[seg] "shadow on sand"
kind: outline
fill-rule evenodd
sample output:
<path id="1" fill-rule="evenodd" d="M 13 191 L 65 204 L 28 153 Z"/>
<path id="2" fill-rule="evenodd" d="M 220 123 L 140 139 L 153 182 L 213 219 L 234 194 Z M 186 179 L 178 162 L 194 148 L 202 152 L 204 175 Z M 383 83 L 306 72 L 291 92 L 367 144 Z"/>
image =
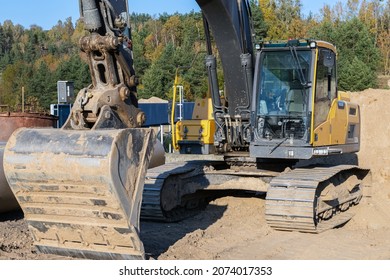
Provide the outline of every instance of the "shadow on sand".
<path id="1" fill-rule="evenodd" d="M 141 220 L 141 239 L 144 244 L 147 259 L 156 259 L 178 241 L 187 235 L 197 230 L 204 230 L 206 229 L 221 219 L 227 209 L 227 205 L 216 205 L 211 203 L 204 210 L 200 210 L 198 214 L 175 223 L 169 223 L 146 221 Z M 251 191 L 235 190 L 225 190 L 223 191 L 214 191 L 213 200 L 218 198 L 230 196 L 233 197 L 256 197 L 260 199 L 265 199 L 265 193 L 260 193 Z"/>

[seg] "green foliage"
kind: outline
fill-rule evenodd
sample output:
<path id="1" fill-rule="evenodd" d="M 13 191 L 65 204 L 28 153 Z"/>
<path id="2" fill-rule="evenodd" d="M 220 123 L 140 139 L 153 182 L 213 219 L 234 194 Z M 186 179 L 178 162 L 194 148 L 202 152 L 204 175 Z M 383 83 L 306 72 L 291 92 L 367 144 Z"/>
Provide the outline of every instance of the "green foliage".
<path id="1" fill-rule="evenodd" d="M 301 34 L 297 34 L 297 29 L 304 29 L 301 17 L 301 6 L 300 0 L 264 0 L 259 2 L 262 9 L 263 17 L 265 21 L 267 28 L 267 39 L 274 40 L 286 39 L 297 35 L 301 36 Z"/>
<path id="2" fill-rule="evenodd" d="M 343 90 L 356 90 L 357 87 L 361 90 L 376 86 L 376 79 L 380 58 L 380 53 L 378 48 L 376 47 L 374 35 L 370 33 L 367 27 L 356 17 L 355 17 L 343 22 L 338 23 L 338 28 L 335 28 L 331 23 L 327 21 L 312 30 L 311 37 L 318 38 L 331 42 L 337 46 L 339 56 L 338 65 L 339 88 Z M 364 78 L 359 81 L 354 79 L 358 77 L 364 73 Z M 363 67 L 358 68 L 359 65 Z"/>
<path id="3" fill-rule="evenodd" d="M 368 88 L 376 86 L 375 79 L 375 75 L 367 65 L 357 57 L 355 56 L 352 60 L 347 63 L 342 64 L 340 68 L 339 81 L 339 89 L 345 89 L 351 91 L 361 91 Z"/>
<path id="4" fill-rule="evenodd" d="M 91 82 L 91 80 L 88 65 L 82 60 L 80 58 L 78 54 L 73 54 L 69 59 L 63 60 L 56 70 L 55 75 L 56 80 L 69 81 L 74 81 L 75 90 L 79 90 L 83 88 L 88 86 Z"/>
<path id="5" fill-rule="evenodd" d="M 257 0 L 250 0 L 250 5 L 252 13 L 252 17 L 254 32 L 257 40 L 258 39 L 262 39 L 266 37 L 267 35 L 268 26 L 264 19 L 263 13 Z"/>
<path id="6" fill-rule="evenodd" d="M 50 104 L 56 103 L 56 81 L 54 75 L 52 75 L 48 66 L 43 60 L 39 65 L 34 71 L 34 75 L 31 75 L 28 81 L 28 97 L 35 97 L 41 107 L 45 108 L 49 108 Z"/>
<path id="7" fill-rule="evenodd" d="M 339 65 L 339 83 L 341 89 L 350 90 L 361 90 L 376 86 L 376 79 L 380 58 L 380 54 L 378 49 L 375 44 L 374 36 L 370 33 L 366 26 L 357 18 L 354 18 L 342 24 L 338 30 L 338 45 L 343 55 Z M 353 79 L 360 77 L 361 81 Z M 364 72 L 364 77 L 362 76 Z"/>
<path id="8" fill-rule="evenodd" d="M 133 32 L 132 36 L 133 48 L 133 54 L 135 58 L 136 58 L 134 62 L 134 66 L 137 70 L 137 75 L 142 76 L 144 75 L 146 70 L 150 65 L 150 61 L 147 60 L 144 54 L 145 54 L 145 47 L 143 43 L 146 37 L 146 33 L 141 31 L 142 32 Z"/>
<path id="9" fill-rule="evenodd" d="M 172 99 L 173 85 L 175 77 L 176 69 L 179 68 L 180 84 L 184 86 L 186 100 L 192 100 L 198 97 L 204 97 L 207 92 L 207 81 L 204 62 L 205 52 L 205 40 L 202 19 L 200 13 L 191 13 L 186 15 L 176 15 L 169 17 L 164 14 L 159 19 L 147 20 L 143 31 L 133 32 L 133 39 L 140 38 L 144 38 L 142 46 L 135 42 L 134 45 L 135 65 L 137 66 L 137 74 L 145 73 L 142 77 L 142 85 L 139 89 L 139 96 L 143 98 L 154 96 L 166 99 Z M 150 31 L 150 33 L 144 33 L 145 29 Z M 150 68 L 142 68 L 148 64 Z"/>
<path id="10" fill-rule="evenodd" d="M 174 60 L 174 48 L 172 44 L 167 45 L 162 54 L 151 66 L 145 73 L 143 80 L 144 87 L 140 89 L 139 94 L 140 97 L 147 98 L 153 96 L 165 99 L 169 96 L 169 93 L 174 80 L 175 67 Z"/>
<path id="11" fill-rule="evenodd" d="M 90 81 L 88 67 L 86 63 L 81 60 L 78 54 L 78 46 L 72 40 L 72 36 L 76 36 L 80 34 L 79 29 L 76 31 L 73 27 L 72 21 L 69 17 L 63 24 L 61 21 L 49 31 L 44 31 L 41 27 L 34 25 L 28 29 L 24 29 L 21 25 L 15 25 L 9 20 L 5 21 L 0 27 L 0 103 L 9 105 L 13 108 L 17 108 L 21 103 L 21 97 L 22 87 L 25 91 L 25 100 L 33 102 L 45 111 L 48 112 L 50 104 L 55 103 L 57 99 L 56 86 L 57 79 L 67 79 L 75 81 L 76 88 L 80 89 L 88 85 Z"/>
<path id="12" fill-rule="evenodd" d="M 1 93 L 0 99 L 1 103 L 9 105 L 11 107 L 15 107 L 16 105 L 21 103 L 21 92 L 24 85 L 24 81 L 27 80 L 30 75 L 30 71 L 26 64 L 22 61 L 18 61 L 17 63 L 7 65 L 2 73 L 0 85 Z"/>

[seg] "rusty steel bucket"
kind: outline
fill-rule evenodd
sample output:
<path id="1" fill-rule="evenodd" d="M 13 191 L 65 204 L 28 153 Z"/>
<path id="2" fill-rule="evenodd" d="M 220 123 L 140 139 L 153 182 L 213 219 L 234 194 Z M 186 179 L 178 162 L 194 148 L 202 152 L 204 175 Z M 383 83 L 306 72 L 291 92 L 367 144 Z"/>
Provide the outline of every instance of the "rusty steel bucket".
<path id="1" fill-rule="evenodd" d="M 11 134 L 17 129 L 21 127 L 53 127 L 56 121 L 56 117 L 50 115 L 46 115 L 35 113 L 16 113 L 7 112 L 3 113 L 0 113 L 0 213 L 2 213 L 15 210 L 19 208 L 19 205 L 12 192 L 5 177 L 3 167 L 3 162 L 4 148 Z"/>

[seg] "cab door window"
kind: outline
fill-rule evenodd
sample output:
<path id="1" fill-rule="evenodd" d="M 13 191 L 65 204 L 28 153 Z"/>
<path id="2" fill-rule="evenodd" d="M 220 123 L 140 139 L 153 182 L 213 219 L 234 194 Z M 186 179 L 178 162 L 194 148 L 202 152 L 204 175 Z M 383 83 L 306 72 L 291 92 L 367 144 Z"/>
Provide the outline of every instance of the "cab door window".
<path id="1" fill-rule="evenodd" d="M 314 128 L 319 127 L 317 126 L 326 121 L 328 116 L 330 107 L 333 100 L 337 97 L 336 84 L 336 71 L 335 54 L 331 50 L 325 49 L 320 48 L 318 58 L 317 64 L 316 87 L 315 99 Z"/>

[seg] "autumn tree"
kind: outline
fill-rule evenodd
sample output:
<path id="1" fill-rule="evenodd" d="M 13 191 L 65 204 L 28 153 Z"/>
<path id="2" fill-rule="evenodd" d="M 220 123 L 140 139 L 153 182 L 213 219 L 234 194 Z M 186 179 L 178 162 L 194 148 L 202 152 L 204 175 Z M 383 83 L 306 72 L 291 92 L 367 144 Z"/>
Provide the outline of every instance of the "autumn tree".
<path id="1" fill-rule="evenodd" d="M 300 0 L 266 0 L 264 1 L 260 1 L 260 6 L 263 12 L 264 19 L 268 27 L 267 38 L 273 40 L 287 39 L 291 37 L 298 37 L 302 36 L 297 31 L 303 24 L 301 17 L 301 4 Z"/>

